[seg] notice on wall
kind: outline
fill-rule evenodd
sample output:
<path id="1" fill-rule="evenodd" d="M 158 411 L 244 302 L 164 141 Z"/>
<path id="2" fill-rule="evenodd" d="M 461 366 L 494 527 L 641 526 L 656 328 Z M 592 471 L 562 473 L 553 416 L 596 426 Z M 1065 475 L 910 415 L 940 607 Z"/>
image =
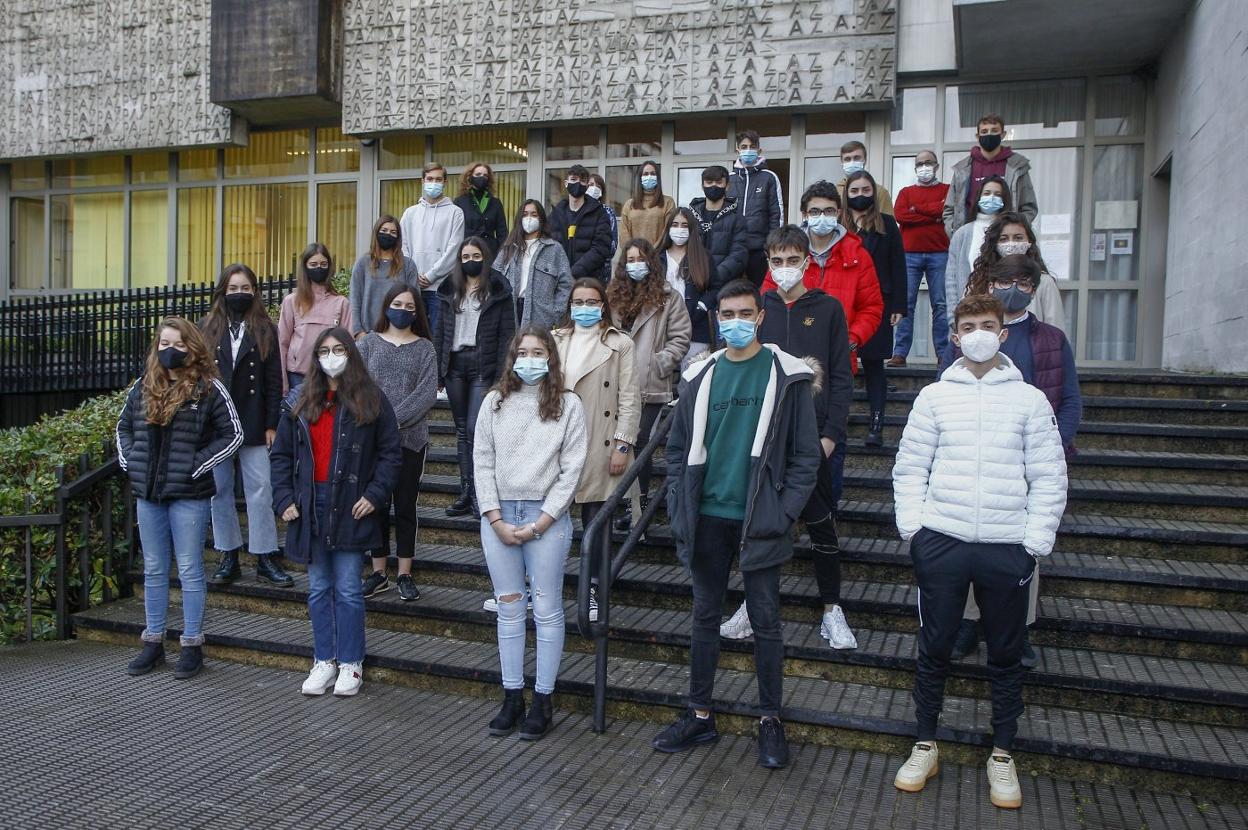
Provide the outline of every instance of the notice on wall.
<path id="1" fill-rule="evenodd" d="M 1133 233 L 1129 232 L 1115 233 L 1110 235 L 1110 255 L 1129 255 L 1133 254 Z"/>
<path id="2" fill-rule="evenodd" d="M 1090 237 L 1090 261 L 1104 261 L 1106 258 L 1107 244 L 1107 234 L 1103 233 L 1092 233 Z"/>
<path id="3" fill-rule="evenodd" d="M 1094 211 L 1094 229 L 1134 229 L 1138 227 L 1138 201 L 1132 200 L 1123 201 L 1096 201 Z"/>

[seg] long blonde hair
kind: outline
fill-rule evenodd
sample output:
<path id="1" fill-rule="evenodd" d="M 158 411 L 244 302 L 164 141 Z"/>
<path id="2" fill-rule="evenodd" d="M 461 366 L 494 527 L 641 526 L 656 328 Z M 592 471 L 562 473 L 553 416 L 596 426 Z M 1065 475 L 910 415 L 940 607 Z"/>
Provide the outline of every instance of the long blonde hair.
<path id="1" fill-rule="evenodd" d="M 217 369 L 206 342 L 199 329 L 186 319 L 177 316 L 164 318 L 157 327 L 146 361 L 142 384 L 144 412 L 147 423 L 164 426 L 169 424 L 178 410 L 188 401 L 200 399 L 207 387 L 206 382 L 218 376 Z M 187 348 L 187 357 L 176 379 L 159 361 L 159 345 L 161 332 L 167 328 L 177 330 Z"/>

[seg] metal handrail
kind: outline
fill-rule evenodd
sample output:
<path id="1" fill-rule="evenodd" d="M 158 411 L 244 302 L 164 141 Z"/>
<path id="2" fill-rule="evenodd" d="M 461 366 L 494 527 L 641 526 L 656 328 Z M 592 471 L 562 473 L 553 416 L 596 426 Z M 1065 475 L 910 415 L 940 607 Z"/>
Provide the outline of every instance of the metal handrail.
<path id="1" fill-rule="evenodd" d="M 666 411 L 654 425 L 649 441 L 636 457 L 611 495 L 582 533 L 577 598 L 577 621 L 581 635 L 595 641 L 595 677 L 593 715 L 593 731 L 605 732 L 605 710 L 607 675 L 607 659 L 611 587 L 662 504 L 663 499 L 651 498 L 647 507 L 632 523 L 629 533 L 613 557 L 611 551 L 613 514 L 637 479 L 643 466 L 651 460 L 658 447 L 664 442 L 673 422 L 675 407 L 665 407 Z M 598 614 L 596 623 L 589 620 L 590 587 L 594 576 L 591 572 L 588 553 L 598 549 L 600 533 L 607 533 L 605 549 L 599 559 L 597 600 Z"/>

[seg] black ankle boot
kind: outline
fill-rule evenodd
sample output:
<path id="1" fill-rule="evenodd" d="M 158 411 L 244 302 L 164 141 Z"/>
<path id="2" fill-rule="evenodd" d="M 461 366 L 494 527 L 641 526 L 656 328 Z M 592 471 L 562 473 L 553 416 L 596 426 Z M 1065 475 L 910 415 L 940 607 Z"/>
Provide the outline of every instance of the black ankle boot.
<path id="1" fill-rule="evenodd" d="M 188 679 L 198 674 L 203 666 L 202 646 L 196 646 L 182 645 L 179 657 L 175 665 L 174 679 Z"/>
<path id="2" fill-rule="evenodd" d="M 553 715 L 552 699 L 550 694 L 535 693 L 526 718 L 518 736 L 523 740 L 539 740 L 550 728 Z"/>
<path id="3" fill-rule="evenodd" d="M 467 477 L 461 476 L 461 486 L 460 493 L 456 500 L 449 506 L 445 510 L 446 515 L 450 517 L 456 517 L 469 515 L 472 510 L 473 502 L 473 495 L 470 481 Z"/>
<path id="4" fill-rule="evenodd" d="M 127 674 L 131 676 L 140 676 L 150 672 L 156 665 L 165 663 L 165 654 L 163 642 L 144 641 L 142 650 L 138 656 L 127 665 Z"/>
<path id="5" fill-rule="evenodd" d="M 279 566 L 271 555 L 258 555 L 256 568 L 257 572 L 257 578 L 279 587 L 286 588 L 293 587 L 294 579 Z"/>
<path id="6" fill-rule="evenodd" d="M 877 411 L 872 411 L 870 419 L 870 424 L 868 434 L 865 440 L 865 445 L 869 447 L 878 447 L 882 446 L 882 432 L 883 426 L 882 422 L 883 416 L 881 412 Z"/>
<path id="7" fill-rule="evenodd" d="M 489 722 L 488 729 L 490 736 L 499 737 L 507 735 L 514 731 L 525 718 L 525 707 L 522 689 L 506 689 L 503 702 L 497 715 Z"/>
<path id="8" fill-rule="evenodd" d="M 624 513 L 614 521 L 614 531 L 621 534 L 626 534 L 630 532 L 632 524 L 632 512 L 631 507 L 625 509 Z"/>
<path id="9" fill-rule="evenodd" d="M 241 570 L 239 562 L 239 549 L 222 552 L 219 567 L 210 580 L 210 584 L 217 585 L 228 584 L 241 576 Z"/>

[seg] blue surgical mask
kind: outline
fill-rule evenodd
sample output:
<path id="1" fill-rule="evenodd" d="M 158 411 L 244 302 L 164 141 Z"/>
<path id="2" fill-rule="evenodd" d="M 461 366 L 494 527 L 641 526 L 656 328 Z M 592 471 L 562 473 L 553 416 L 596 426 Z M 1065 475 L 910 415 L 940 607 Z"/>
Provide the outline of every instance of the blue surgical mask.
<path id="1" fill-rule="evenodd" d="M 839 225 L 838 218 L 824 214 L 819 216 L 813 217 L 807 219 L 807 226 L 810 232 L 822 236 L 826 236 L 831 235 Z"/>
<path id="2" fill-rule="evenodd" d="M 980 197 L 977 203 L 980 211 L 986 214 L 992 215 L 1001 211 L 1004 207 L 1004 203 L 1001 197 L 994 195 L 988 195 Z"/>
<path id="3" fill-rule="evenodd" d="M 719 331 L 722 338 L 729 346 L 735 349 L 744 349 L 756 338 L 756 326 L 754 322 L 740 319 L 732 319 L 719 322 Z"/>
<path id="4" fill-rule="evenodd" d="M 643 262 L 626 263 L 626 272 L 631 279 L 638 282 L 645 280 L 649 273 L 649 268 L 647 263 Z"/>
<path id="5" fill-rule="evenodd" d="M 751 148 L 752 149 L 742 150 L 739 153 L 740 162 L 745 166 L 752 166 L 758 161 L 759 155 L 759 150 Z"/>
<path id="6" fill-rule="evenodd" d="M 865 169 L 865 164 L 863 161 L 853 160 L 855 161 L 844 162 L 842 165 L 843 172 L 848 176 Z"/>
<path id="7" fill-rule="evenodd" d="M 579 326 L 590 328 L 597 325 L 601 322 L 602 316 L 602 311 L 601 307 L 587 306 L 574 306 L 571 310 L 571 319 Z"/>
<path id="8" fill-rule="evenodd" d="M 527 385 L 533 385 L 538 383 L 549 373 L 548 359 L 536 357 L 517 357 L 513 369 L 516 375 Z"/>
<path id="9" fill-rule="evenodd" d="M 655 175 L 643 175 L 640 180 L 643 190 L 649 192 L 655 190 L 658 185 L 658 177 Z"/>
<path id="10" fill-rule="evenodd" d="M 430 199 L 437 199 L 441 197 L 443 193 L 444 187 L 443 183 L 431 182 L 425 182 L 423 185 L 423 192 L 426 197 Z"/>

